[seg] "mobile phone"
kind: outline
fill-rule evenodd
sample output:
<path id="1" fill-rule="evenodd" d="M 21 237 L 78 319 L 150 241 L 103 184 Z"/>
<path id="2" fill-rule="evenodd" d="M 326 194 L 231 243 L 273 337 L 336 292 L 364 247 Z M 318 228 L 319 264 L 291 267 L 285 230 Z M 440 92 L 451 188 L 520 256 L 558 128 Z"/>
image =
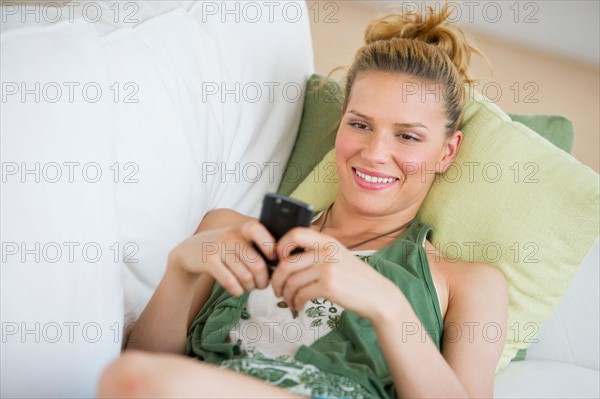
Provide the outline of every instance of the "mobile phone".
<path id="1" fill-rule="evenodd" d="M 309 227 L 313 214 L 313 207 L 295 199 L 283 195 L 272 193 L 267 193 L 264 197 L 259 221 L 263 224 L 275 239 L 277 241 L 290 230 L 295 227 Z M 265 260 L 267 264 L 270 277 L 279 260 L 269 260 L 260 250 L 255 243 L 254 247 Z M 294 254 L 302 251 L 302 248 L 296 248 L 291 252 Z"/>

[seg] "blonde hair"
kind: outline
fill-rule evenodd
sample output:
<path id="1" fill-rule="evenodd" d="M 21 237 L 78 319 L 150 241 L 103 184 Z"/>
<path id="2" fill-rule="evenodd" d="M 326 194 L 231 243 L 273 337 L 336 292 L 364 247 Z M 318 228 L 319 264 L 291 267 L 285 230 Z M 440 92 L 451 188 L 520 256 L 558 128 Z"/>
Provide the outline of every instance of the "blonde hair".
<path id="1" fill-rule="evenodd" d="M 418 13 L 390 14 L 373 20 L 368 26 L 365 33 L 365 46 L 359 49 L 345 79 L 345 96 L 341 113 L 345 113 L 353 85 L 359 74 L 372 71 L 404 74 L 414 77 L 427 83 L 439 84 L 442 88 L 445 114 L 448 120 L 446 127 L 448 135 L 458 129 L 461 123 L 465 98 L 464 85 L 474 82 L 467 74 L 472 54 L 476 54 L 489 64 L 486 57 L 475 47 L 469 44 L 462 30 L 446 21 L 451 14 L 448 4 L 445 4 L 438 15 L 428 6 L 427 17 Z"/>

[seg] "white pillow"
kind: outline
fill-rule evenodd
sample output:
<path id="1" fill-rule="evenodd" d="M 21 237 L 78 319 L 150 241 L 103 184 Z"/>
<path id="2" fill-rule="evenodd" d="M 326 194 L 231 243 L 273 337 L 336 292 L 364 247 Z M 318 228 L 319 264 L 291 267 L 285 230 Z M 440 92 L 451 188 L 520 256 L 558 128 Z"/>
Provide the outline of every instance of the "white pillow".
<path id="1" fill-rule="evenodd" d="M 288 8 L 298 9 L 299 20 L 291 23 L 292 11 L 284 17 L 264 18 L 255 24 L 242 16 L 239 23 L 233 23 L 236 15 L 224 14 L 226 23 L 208 4 L 223 7 L 222 3 L 198 2 L 187 10 L 178 8 L 151 19 L 135 27 L 125 26 L 102 37 L 107 53 L 112 79 L 124 85 L 131 81 L 128 92 L 139 89 L 133 96 L 137 103 L 117 102 L 117 157 L 124 164 L 129 164 L 138 182 L 116 186 L 121 241 L 134 243 L 139 250 L 127 265 L 125 277 L 126 291 L 126 321 L 134 321 L 143 309 L 164 272 L 169 251 L 192 234 L 207 211 L 219 207 L 230 207 L 247 214 L 258 215 L 264 192 L 276 190 L 295 140 L 301 117 L 305 84 L 314 69 L 307 6 L 302 2 L 290 2 Z"/>
<path id="2" fill-rule="evenodd" d="M 75 21 L 56 25 L 30 26 L 1 32 L 0 41 L 0 64 L 3 88 L 0 115 L 2 174 L 1 205 L 2 265 L 0 269 L 2 342 L 0 351 L 1 397 L 77 397 L 94 395 L 96 380 L 103 367 L 120 353 L 120 335 L 123 318 L 123 307 L 120 253 L 122 245 L 118 235 L 112 166 L 116 161 L 114 144 L 116 129 L 113 104 L 106 92 L 111 83 L 105 63 L 105 54 L 94 29 L 85 23 Z M 104 94 L 94 103 L 95 87 L 105 89 Z M 71 103 L 67 82 L 76 82 Z M 88 98 L 81 89 L 88 84 Z M 23 89 L 31 91 L 22 99 Z M 34 172 L 22 174 L 26 168 Z"/>

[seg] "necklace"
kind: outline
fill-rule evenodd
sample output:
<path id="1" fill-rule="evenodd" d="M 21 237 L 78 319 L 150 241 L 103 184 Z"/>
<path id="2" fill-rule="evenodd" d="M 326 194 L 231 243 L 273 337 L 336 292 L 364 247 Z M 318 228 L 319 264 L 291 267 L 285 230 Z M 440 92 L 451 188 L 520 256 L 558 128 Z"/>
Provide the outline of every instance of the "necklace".
<path id="1" fill-rule="evenodd" d="M 347 247 L 347 249 L 352 249 L 373 241 L 380 238 L 397 232 L 402 230 L 413 222 L 414 218 L 409 221 L 401 226 L 396 228 L 392 230 L 360 242 Z M 319 232 L 322 232 L 324 228 L 329 215 L 331 208 L 332 210 L 333 202 L 328 208 L 325 214 L 323 221 L 320 226 Z M 288 306 L 285 301 L 281 301 L 276 304 L 280 308 L 287 308 Z M 298 311 L 292 309 L 291 311 L 293 318 L 297 318 L 298 314 Z"/>
<path id="2" fill-rule="evenodd" d="M 414 218 L 406 223 L 390 231 L 380 234 L 376 236 L 360 242 L 346 247 L 348 249 L 352 249 L 380 238 L 398 232 L 402 230 L 413 222 Z M 320 227 L 319 232 L 322 232 L 324 228 L 329 215 L 331 209 L 333 205 L 333 202 L 328 208 L 325 214 L 324 219 Z"/>

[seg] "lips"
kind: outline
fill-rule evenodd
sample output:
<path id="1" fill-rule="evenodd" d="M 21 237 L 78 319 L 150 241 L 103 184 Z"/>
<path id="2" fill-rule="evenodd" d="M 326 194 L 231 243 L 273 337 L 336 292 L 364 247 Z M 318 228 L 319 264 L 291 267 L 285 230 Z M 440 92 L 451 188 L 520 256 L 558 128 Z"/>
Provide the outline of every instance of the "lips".
<path id="1" fill-rule="evenodd" d="M 368 171 L 364 169 L 352 168 L 354 180 L 360 187 L 371 190 L 380 190 L 385 189 L 394 185 L 399 179 L 396 177 L 376 172 Z"/>

